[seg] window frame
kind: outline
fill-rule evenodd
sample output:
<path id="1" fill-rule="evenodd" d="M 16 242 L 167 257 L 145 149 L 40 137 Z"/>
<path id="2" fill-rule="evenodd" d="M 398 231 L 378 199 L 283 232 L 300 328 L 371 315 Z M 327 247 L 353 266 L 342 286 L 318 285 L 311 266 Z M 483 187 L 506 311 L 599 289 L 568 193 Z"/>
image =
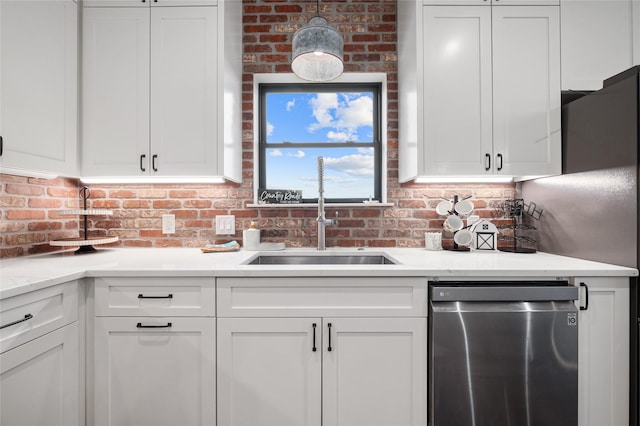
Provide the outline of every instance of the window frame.
<path id="1" fill-rule="evenodd" d="M 372 142 L 305 142 L 287 143 L 286 148 L 324 148 L 340 146 L 347 148 L 372 147 L 374 158 L 374 174 L 373 178 L 374 188 L 374 194 L 369 194 L 375 203 L 386 203 L 386 146 L 387 114 L 386 73 L 358 73 L 344 74 L 334 81 L 327 83 L 309 82 L 299 79 L 294 74 L 280 74 L 254 74 L 254 201 L 257 205 L 258 188 L 265 188 L 267 171 L 266 166 L 266 151 L 270 148 L 284 147 L 281 143 L 268 144 L 266 135 L 267 127 L 266 98 L 268 93 L 277 93 L 360 92 L 365 91 L 373 93 L 374 104 L 373 119 L 373 135 Z M 351 204 L 360 205 L 369 200 L 369 195 L 361 198 L 329 198 L 325 200 L 327 204 Z M 308 205 L 317 203 L 317 197 L 303 199 L 302 204 Z M 290 189 L 288 188 L 269 188 L 273 189 Z"/>

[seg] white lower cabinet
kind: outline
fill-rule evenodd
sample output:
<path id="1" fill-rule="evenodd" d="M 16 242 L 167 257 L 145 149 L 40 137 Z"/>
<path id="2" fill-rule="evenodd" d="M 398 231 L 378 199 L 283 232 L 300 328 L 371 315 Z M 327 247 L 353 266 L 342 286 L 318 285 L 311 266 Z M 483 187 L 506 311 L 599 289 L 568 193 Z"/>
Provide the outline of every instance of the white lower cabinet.
<path id="1" fill-rule="evenodd" d="M 218 426 L 348 426 L 355 425 L 378 426 L 425 426 L 427 416 L 427 347 L 426 278 L 339 278 L 230 278 L 217 280 L 217 311 L 219 316 L 217 321 L 218 351 L 217 381 L 218 385 Z"/>
<path id="2" fill-rule="evenodd" d="M 80 343 L 84 322 L 79 323 L 79 281 L 72 281 L 0 300 L 0 426 L 78 426 L 84 424 L 84 395 L 82 357 Z"/>
<path id="3" fill-rule="evenodd" d="M 4 426 L 77 426 L 83 424 L 80 420 L 81 404 L 84 399 L 80 396 L 79 334 L 77 321 L 0 354 L 0 424 Z"/>
<path id="4" fill-rule="evenodd" d="M 251 426 L 319 426 L 321 422 L 321 361 L 323 350 L 321 344 L 321 318 L 219 318 L 218 323 L 218 425 Z M 314 345 L 314 324 L 316 341 Z"/>
<path id="5" fill-rule="evenodd" d="M 426 412 L 426 318 L 220 318 L 218 322 L 218 426 L 309 426 L 318 425 L 416 426 L 425 424 Z"/>
<path id="6" fill-rule="evenodd" d="M 215 318 L 153 317 L 97 317 L 95 321 L 95 357 L 94 361 L 95 401 L 95 425 L 167 426 L 215 425 Z"/>
<path id="7" fill-rule="evenodd" d="M 580 304 L 587 309 L 580 311 L 579 320 L 579 426 L 629 426 L 629 347 L 630 285 L 628 277 L 620 278 L 597 278 L 575 279 L 575 285 L 584 284 L 588 287 L 588 304 L 585 296 Z"/>
<path id="8" fill-rule="evenodd" d="M 184 277 L 154 277 L 132 276 L 96 278 L 94 283 L 93 324 L 92 342 L 87 345 L 92 351 L 87 358 L 93 361 L 92 370 L 88 375 L 91 382 L 88 386 L 94 392 L 87 397 L 91 404 L 87 408 L 89 421 L 96 426 L 216 426 L 216 348 L 215 281 L 210 278 Z"/>
<path id="9" fill-rule="evenodd" d="M 426 318 L 329 318 L 323 320 L 323 426 L 354 425 L 381 426 L 422 426 L 426 424 L 426 409 L 427 325 Z"/>

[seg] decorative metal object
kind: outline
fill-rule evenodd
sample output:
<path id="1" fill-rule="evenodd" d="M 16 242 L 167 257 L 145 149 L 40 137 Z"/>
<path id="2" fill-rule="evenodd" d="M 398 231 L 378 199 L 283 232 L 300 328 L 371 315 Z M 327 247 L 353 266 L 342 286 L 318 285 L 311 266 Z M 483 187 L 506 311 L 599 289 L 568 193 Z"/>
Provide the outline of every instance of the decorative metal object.
<path id="1" fill-rule="evenodd" d="M 319 0 L 317 0 L 317 15 L 295 33 L 293 37 L 292 48 L 292 71 L 300 78 L 310 81 L 330 81 L 341 75 L 344 69 L 343 58 L 344 41 L 336 29 L 328 25 L 328 21 L 320 15 Z"/>
<path id="2" fill-rule="evenodd" d="M 512 231 L 508 235 L 500 235 L 499 239 L 511 242 L 510 246 L 499 248 L 500 251 L 519 253 L 534 253 L 537 251 L 535 247 L 537 241 L 533 238 L 527 235 L 523 235 L 523 232 L 531 232 L 536 230 L 535 226 L 523 223 L 523 215 L 526 215 L 537 221 L 542 217 L 543 210 L 538 208 L 536 204 L 532 202 L 528 204 L 522 199 L 517 198 L 506 200 L 503 205 L 502 209 L 504 217 L 511 219 L 510 224 L 501 226 L 500 229 L 507 229 Z M 529 244 L 529 248 L 524 246 Z"/>

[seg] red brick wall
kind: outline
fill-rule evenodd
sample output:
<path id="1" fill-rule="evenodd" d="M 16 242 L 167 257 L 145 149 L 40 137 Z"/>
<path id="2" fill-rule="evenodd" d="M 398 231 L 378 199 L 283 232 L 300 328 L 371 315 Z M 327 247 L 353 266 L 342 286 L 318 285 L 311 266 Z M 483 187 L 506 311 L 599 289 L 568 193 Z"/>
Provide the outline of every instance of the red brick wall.
<path id="1" fill-rule="evenodd" d="M 142 246 L 149 247 L 198 246 L 211 241 L 227 241 L 228 237 L 217 238 L 214 230 L 216 214 L 232 214 L 236 216 L 236 234 L 230 238 L 241 240 L 242 230 L 247 228 L 251 220 L 257 221 L 265 241 L 286 242 L 288 246 L 316 246 L 316 208 L 246 208 L 253 200 L 253 73 L 290 72 L 291 40 L 294 32 L 316 13 L 316 0 L 243 0 L 244 7 L 243 142 L 243 180 L 242 184 L 204 185 L 104 185 L 92 187 L 92 208 L 106 208 L 114 210 L 114 216 L 91 218 L 92 234 L 120 236 L 119 246 L 131 247 Z M 471 185 L 423 185 L 398 183 L 398 110 L 396 28 L 396 0 L 321 0 L 321 14 L 344 35 L 345 43 L 345 72 L 386 72 L 388 84 L 388 147 L 387 151 L 388 201 L 395 206 L 390 208 L 339 208 L 339 226 L 327 228 L 327 246 L 424 247 L 424 231 L 442 229 L 442 221 L 433 210 L 442 197 L 473 195 L 477 215 L 491 217 L 502 201 L 515 195 L 515 184 Z M 59 232 L 67 234 L 70 227 L 77 231 L 72 219 L 53 219 L 49 217 L 52 207 L 46 208 L 29 205 L 31 198 L 29 191 L 48 193 L 48 189 L 73 187 L 75 192 L 60 200 L 64 203 L 77 202 L 77 192 L 74 181 L 53 183 L 4 176 L 2 182 L 2 257 L 15 256 L 49 249 L 44 242 Z M 161 235 L 161 215 L 167 213 L 176 214 L 176 235 Z M 15 178 L 24 186 L 22 195 L 11 193 Z M 335 209 L 327 208 L 331 217 Z M 37 215 L 33 220 L 23 216 Z"/>
<path id="2" fill-rule="evenodd" d="M 77 216 L 60 216 L 57 212 L 64 209 L 78 208 L 78 181 L 73 179 L 65 179 L 43 180 L 0 174 L 0 206 L 1 210 L 0 223 L 0 258 L 53 251 L 57 249 L 49 245 L 48 241 L 64 238 L 78 237 L 78 225 L 79 221 Z"/>

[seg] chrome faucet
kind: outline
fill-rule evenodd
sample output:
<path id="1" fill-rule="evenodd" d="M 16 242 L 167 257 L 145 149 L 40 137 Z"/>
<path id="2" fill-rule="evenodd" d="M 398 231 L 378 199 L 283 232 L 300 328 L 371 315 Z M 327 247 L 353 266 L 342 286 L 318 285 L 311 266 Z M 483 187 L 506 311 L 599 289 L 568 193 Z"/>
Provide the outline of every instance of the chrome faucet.
<path id="1" fill-rule="evenodd" d="M 324 172 L 323 157 L 319 156 L 318 159 L 318 184 L 319 188 L 318 203 L 318 215 L 317 219 L 318 227 L 318 251 L 326 250 L 325 226 L 337 224 L 337 219 L 338 213 L 336 212 L 336 219 L 327 219 L 325 215 L 324 206 L 324 187 L 323 189 Z"/>

